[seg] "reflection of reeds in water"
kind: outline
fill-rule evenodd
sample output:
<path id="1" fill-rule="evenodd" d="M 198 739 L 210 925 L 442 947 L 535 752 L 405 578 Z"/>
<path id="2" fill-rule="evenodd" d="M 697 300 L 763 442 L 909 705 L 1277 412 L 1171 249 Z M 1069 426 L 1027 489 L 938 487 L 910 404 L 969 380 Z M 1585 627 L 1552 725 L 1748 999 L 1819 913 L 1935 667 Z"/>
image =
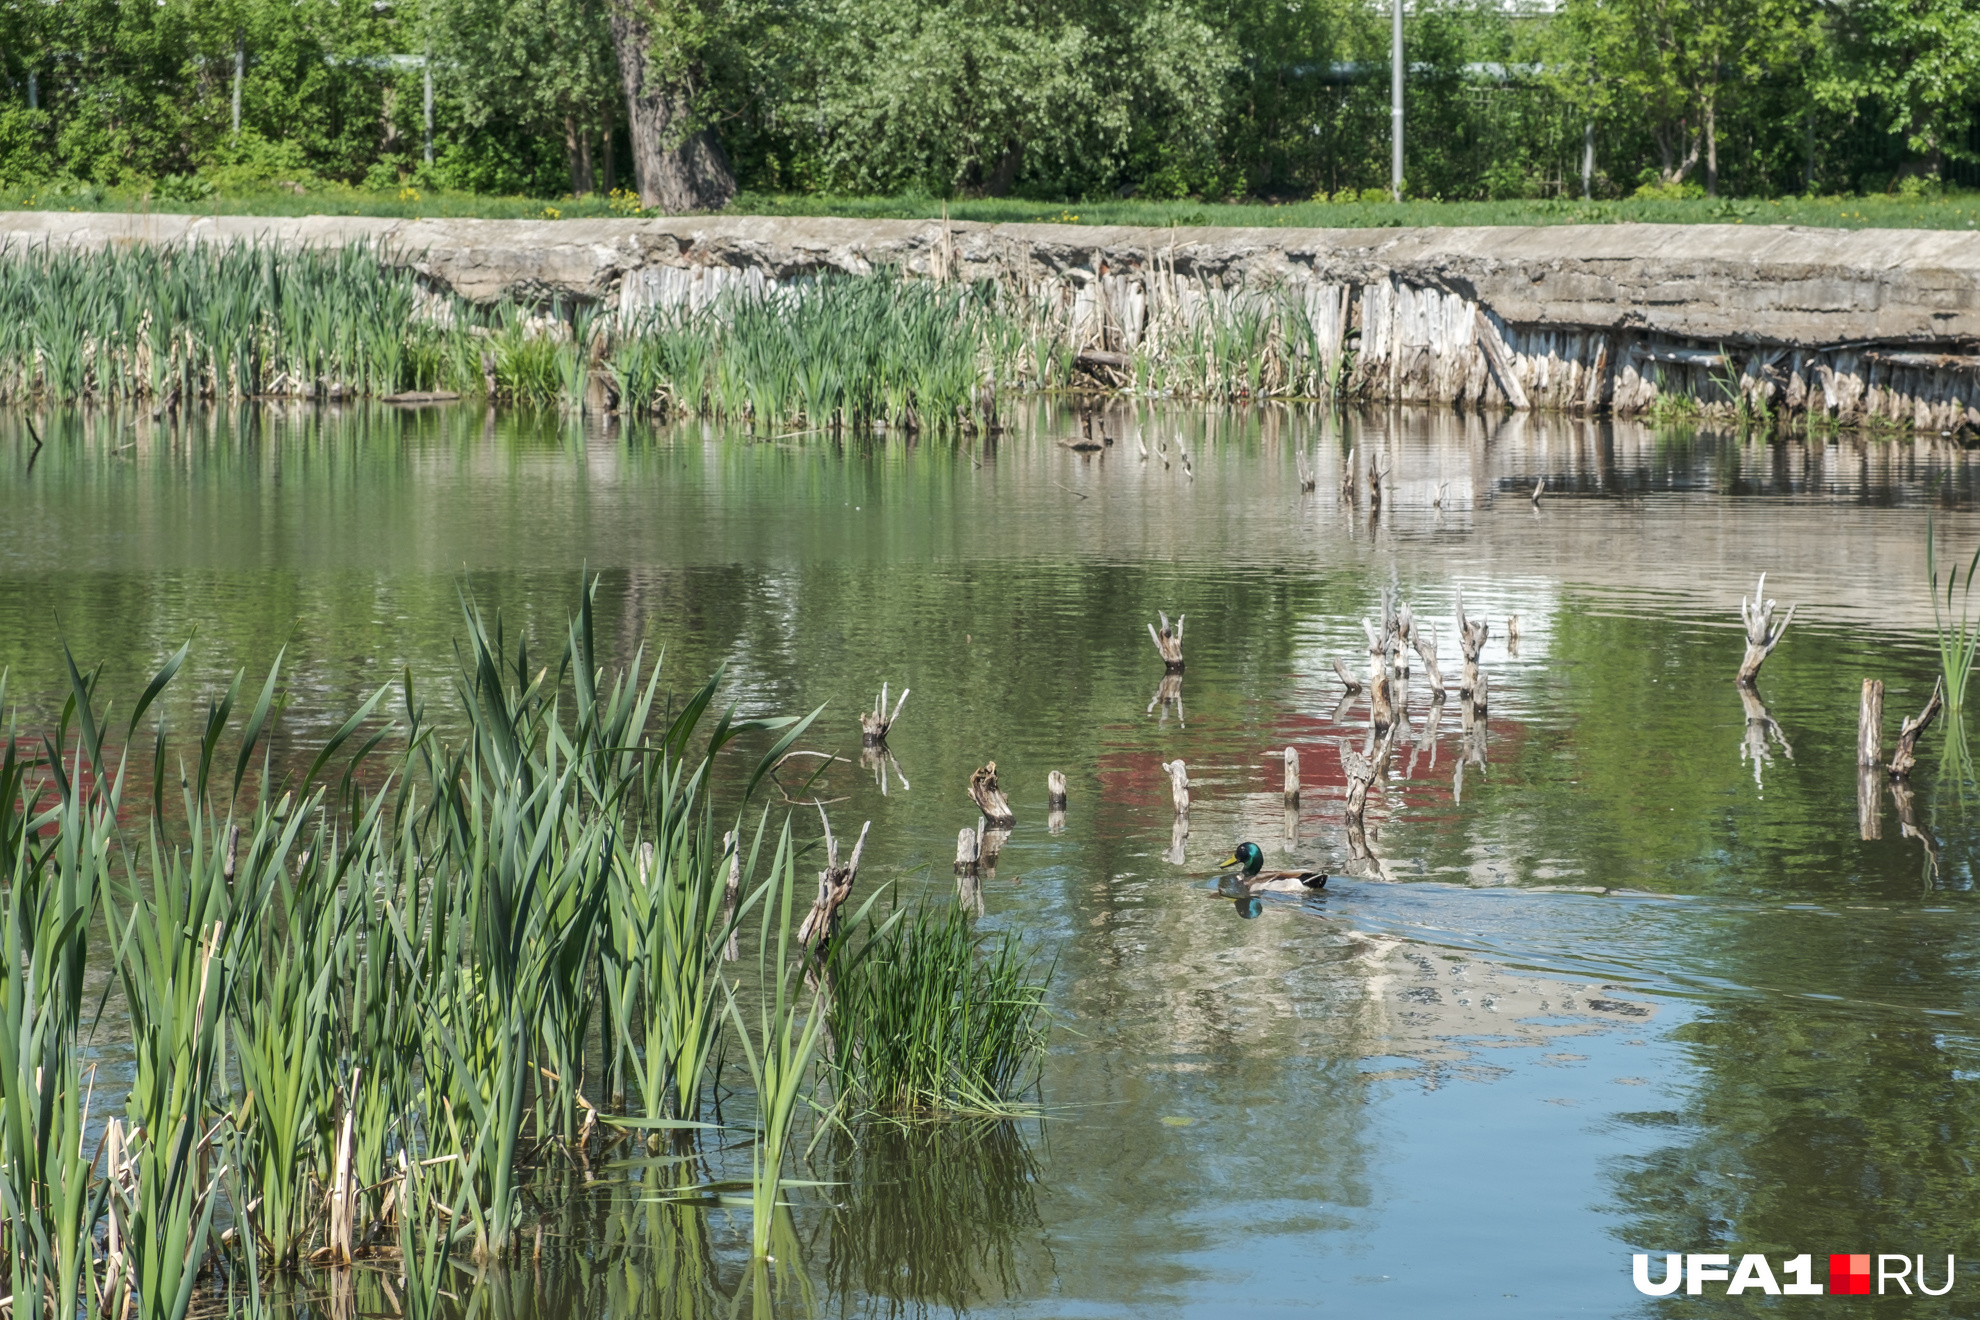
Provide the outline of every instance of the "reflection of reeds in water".
<path id="1" fill-rule="evenodd" d="M 874 1124 L 835 1141 L 830 1158 L 834 1176 L 846 1189 L 830 1221 L 827 1281 L 837 1293 L 884 1299 L 886 1315 L 914 1314 L 936 1306 L 959 1314 L 978 1303 L 1021 1293 L 1019 1238 L 1039 1225 L 1033 1190 L 1040 1176 L 1023 1128 L 1007 1121 L 971 1120 L 937 1125 Z"/>

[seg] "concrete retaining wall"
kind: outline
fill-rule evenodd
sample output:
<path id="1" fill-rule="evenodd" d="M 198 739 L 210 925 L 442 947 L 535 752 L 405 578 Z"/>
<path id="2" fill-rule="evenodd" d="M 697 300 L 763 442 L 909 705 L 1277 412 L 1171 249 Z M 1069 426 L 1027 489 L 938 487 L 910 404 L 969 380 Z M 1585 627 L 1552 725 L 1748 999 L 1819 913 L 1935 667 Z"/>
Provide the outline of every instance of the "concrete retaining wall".
<path id="1" fill-rule="evenodd" d="M 1157 326 L 1217 315 L 1251 300 L 1295 300 L 1323 351 L 1350 353 L 1341 389 L 1367 399 L 1636 413 L 1668 393 L 1722 403 L 1740 394 L 1772 410 L 1852 422 L 1878 418 L 1931 430 L 1980 429 L 1980 234 L 1970 232 L 1635 225 L 1426 229 L 1175 229 L 739 217 L 586 221 L 399 221 L 341 217 L 285 219 L 0 212 L 0 240 L 81 245 L 249 239 L 309 245 L 374 240 L 440 287 L 482 304 L 503 298 L 588 300 L 626 310 L 706 302 L 731 287 L 899 267 L 928 278 L 992 279 L 1061 318 L 1081 350 L 1133 355 Z"/>

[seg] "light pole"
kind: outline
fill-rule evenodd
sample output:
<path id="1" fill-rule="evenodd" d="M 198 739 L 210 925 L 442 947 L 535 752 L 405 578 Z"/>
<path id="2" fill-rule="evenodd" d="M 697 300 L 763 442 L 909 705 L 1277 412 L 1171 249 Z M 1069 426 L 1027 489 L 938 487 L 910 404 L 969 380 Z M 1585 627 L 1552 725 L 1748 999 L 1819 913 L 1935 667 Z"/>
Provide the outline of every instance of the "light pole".
<path id="1" fill-rule="evenodd" d="M 1403 32 L 1404 20 L 1403 0 L 1392 0 L 1392 197 L 1396 202 L 1401 202 L 1404 179 L 1404 84 L 1405 74 Z"/>

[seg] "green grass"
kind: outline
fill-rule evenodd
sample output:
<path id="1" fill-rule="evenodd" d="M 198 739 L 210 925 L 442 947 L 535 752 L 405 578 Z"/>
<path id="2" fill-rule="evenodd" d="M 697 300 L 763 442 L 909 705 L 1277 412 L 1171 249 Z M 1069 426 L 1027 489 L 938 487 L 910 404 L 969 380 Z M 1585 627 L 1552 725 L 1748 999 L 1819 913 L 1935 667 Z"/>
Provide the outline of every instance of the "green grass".
<path id="1" fill-rule="evenodd" d="M 1980 227 L 1980 193 L 1950 190 L 1938 196 L 1871 195 L 1775 198 L 1625 198 L 1584 202 L 1571 198 L 1487 201 L 1232 202 L 1108 200 L 1063 203 L 1016 199 L 937 199 L 924 196 L 862 197 L 744 192 L 724 214 L 926 220 L 944 217 L 966 221 L 1087 225 L 1340 228 L 1641 223 L 1674 224 L 1732 223 L 1847 228 L 1958 229 Z M 0 210 L 146 212 L 289 217 L 347 215 L 389 218 L 459 218 L 573 220 L 639 215 L 635 203 L 624 195 L 536 198 L 406 188 L 377 192 L 340 184 L 311 184 L 302 195 L 275 187 L 222 190 L 197 202 L 160 202 L 143 190 L 68 185 L 0 189 Z"/>

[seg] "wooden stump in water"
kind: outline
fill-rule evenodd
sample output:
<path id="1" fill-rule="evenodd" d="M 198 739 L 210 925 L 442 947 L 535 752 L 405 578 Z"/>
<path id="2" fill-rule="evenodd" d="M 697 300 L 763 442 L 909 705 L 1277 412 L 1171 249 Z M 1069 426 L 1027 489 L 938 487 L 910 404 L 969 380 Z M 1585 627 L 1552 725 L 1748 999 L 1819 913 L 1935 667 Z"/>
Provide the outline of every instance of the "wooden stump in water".
<path id="1" fill-rule="evenodd" d="M 1015 818 L 1008 800 L 999 788 L 995 762 L 991 760 L 972 774 L 969 786 L 970 795 L 991 827 L 1006 828 L 1015 824 Z"/>
<path id="2" fill-rule="evenodd" d="M 1936 680 L 1930 699 L 1918 715 L 1906 718 L 1902 724 L 1896 750 L 1888 768 L 1889 775 L 1894 779 L 1904 779 L 1908 777 L 1915 763 L 1917 742 L 1943 708 L 1944 682 L 1942 677 Z"/>
<path id="3" fill-rule="evenodd" d="M 1152 623 L 1148 625 L 1149 632 L 1167 670 L 1172 673 L 1181 673 L 1185 667 L 1182 646 L 1184 620 L 1186 616 L 1179 615 L 1172 628 L 1165 612 L 1157 612 L 1161 622 L 1160 631 Z"/>
<path id="4" fill-rule="evenodd" d="M 1362 689 L 1362 682 L 1353 676 L 1337 657 L 1332 662 L 1333 668 L 1349 694 L 1359 693 Z"/>
<path id="5" fill-rule="evenodd" d="M 1389 637 L 1386 632 L 1380 632 L 1365 618 L 1362 623 L 1369 642 L 1369 672 L 1368 687 L 1371 710 L 1371 723 L 1378 738 L 1393 725 L 1395 718 L 1387 656 Z"/>
<path id="6" fill-rule="evenodd" d="M 1479 656 L 1488 639 L 1489 627 L 1485 620 L 1470 620 L 1465 616 L 1460 589 L 1456 596 L 1455 611 L 1460 645 L 1464 661 L 1459 687 L 1460 696 L 1469 697 L 1480 679 Z"/>
<path id="7" fill-rule="evenodd" d="M 1442 701 L 1445 688 L 1437 659 L 1434 629 L 1430 629 L 1427 642 L 1421 634 L 1422 630 L 1412 629 L 1414 650 L 1424 664 L 1432 692 L 1436 694 L 1433 700 Z"/>
<path id="8" fill-rule="evenodd" d="M 977 827 L 964 827 L 958 832 L 954 869 L 959 876 L 976 874 L 980 856 L 981 825 Z"/>
<path id="9" fill-rule="evenodd" d="M 887 707 L 888 684 L 884 683 L 872 712 L 860 712 L 863 746 L 876 747 L 884 744 L 892 726 L 897 719 L 901 708 L 909 694 L 909 689 L 904 688 L 889 714 Z"/>
<path id="10" fill-rule="evenodd" d="M 1067 781 L 1062 772 L 1055 770 L 1048 773 L 1048 809 L 1063 810 L 1068 804 Z"/>
<path id="11" fill-rule="evenodd" d="M 1374 758 L 1352 748 L 1345 741 L 1340 744 L 1341 761 L 1347 784 L 1346 803 L 1346 815 L 1351 822 L 1359 823 L 1364 810 L 1367 795 L 1378 773 Z"/>
<path id="12" fill-rule="evenodd" d="M 1740 608 L 1746 636 L 1746 648 L 1737 676 L 1737 683 L 1751 686 L 1765 660 L 1781 639 L 1791 622 L 1796 605 L 1790 605 L 1778 628 L 1773 627 L 1773 618 L 1777 602 L 1769 598 L 1763 601 L 1765 574 L 1761 573 L 1755 594 L 1750 602 L 1742 595 Z"/>
<path id="13" fill-rule="evenodd" d="M 1294 452 L 1299 489 L 1302 494 L 1314 491 L 1317 485 L 1317 475 L 1308 463 L 1304 447 L 1295 447 Z"/>
<path id="14" fill-rule="evenodd" d="M 1476 716 L 1482 719 L 1487 715 L 1489 708 L 1489 685 L 1487 673 L 1480 668 L 1475 678 L 1470 700 L 1471 707 Z"/>
<path id="15" fill-rule="evenodd" d="M 1881 679 L 1863 679 L 1860 699 L 1857 764 L 1861 767 L 1881 767 L 1883 763 L 1881 744 L 1884 686 Z"/>
<path id="16" fill-rule="evenodd" d="M 1163 763 L 1161 767 L 1169 777 L 1174 807 L 1177 816 L 1187 816 L 1190 809 L 1189 782 L 1184 761 L 1179 758 L 1171 762 Z"/>
<path id="17" fill-rule="evenodd" d="M 1353 504 L 1356 498 L 1355 465 L 1356 450 L 1351 448 L 1344 463 L 1340 487 L 1340 497 L 1345 503 Z"/>
<path id="18" fill-rule="evenodd" d="M 851 893 L 871 821 L 866 822 L 848 862 L 840 866 L 838 842 L 833 835 L 824 808 L 820 804 L 819 811 L 823 825 L 826 850 L 826 866 L 819 874 L 818 894 L 798 933 L 799 943 L 815 952 L 821 951 L 834 932 L 840 907 Z"/>
<path id="19" fill-rule="evenodd" d="M 724 833 L 723 844 L 729 863 L 725 886 L 722 921 L 728 932 L 724 950 L 724 960 L 732 962 L 739 959 L 739 932 L 734 921 L 740 894 L 741 864 L 738 833 L 732 830 Z M 643 845 L 643 852 L 649 866 L 652 853 L 651 844 Z"/>
<path id="20" fill-rule="evenodd" d="M 1301 788 L 1299 755 L 1295 747 L 1287 747 L 1282 754 L 1284 764 L 1283 777 L 1284 799 L 1285 805 L 1289 807 L 1298 807 L 1300 800 Z"/>
<path id="21" fill-rule="evenodd" d="M 1180 867 L 1186 862 L 1186 844 L 1189 833 L 1189 819 L 1187 814 L 1179 814 L 1173 819 L 1172 826 L 1171 843 L 1166 858 L 1172 865 Z"/>

